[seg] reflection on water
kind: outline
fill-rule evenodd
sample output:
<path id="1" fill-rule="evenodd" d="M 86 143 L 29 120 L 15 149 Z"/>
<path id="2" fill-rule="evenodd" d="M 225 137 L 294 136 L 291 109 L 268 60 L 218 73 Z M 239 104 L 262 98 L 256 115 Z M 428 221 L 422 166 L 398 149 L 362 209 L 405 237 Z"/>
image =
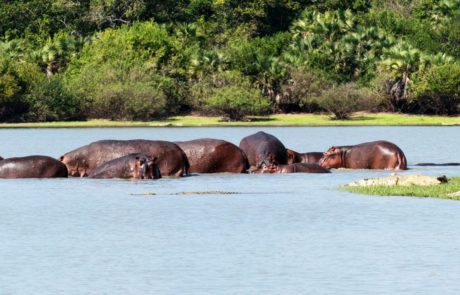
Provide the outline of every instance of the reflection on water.
<path id="1" fill-rule="evenodd" d="M 201 175 L 178 179 L 163 179 L 154 181 L 98 180 L 86 179 L 0 180 L 0 294 L 298 294 L 458 294 L 460 283 L 457 278 L 460 271 L 459 202 L 449 200 L 363 196 L 337 190 L 338 186 L 360 178 L 389 175 L 388 171 L 338 171 L 331 174 L 255 175 Z M 223 138 L 237 144 L 241 138 L 260 130 L 276 135 L 290 148 L 300 151 L 322 151 L 333 145 L 351 144 L 380 139 L 392 140 L 404 150 L 410 165 L 420 162 L 460 162 L 460 158 L 455 152 L 459 145 L 460 127 L 354 127 L 316 128 L 228 128 L 108 129 L 42 129 L 0 130 L 3 140 L 0 146 L 0 155 L 5 157 L 38 154 L 57 156 L 94 140 L 142 138 L 148 139 L 185 140 L 201 137 Z M 410 167 L 413 171 L 436 175 L 460 175 L 460 167 Z M 219 192 L 235 192 L 239 194 L 223 194 Z"/>

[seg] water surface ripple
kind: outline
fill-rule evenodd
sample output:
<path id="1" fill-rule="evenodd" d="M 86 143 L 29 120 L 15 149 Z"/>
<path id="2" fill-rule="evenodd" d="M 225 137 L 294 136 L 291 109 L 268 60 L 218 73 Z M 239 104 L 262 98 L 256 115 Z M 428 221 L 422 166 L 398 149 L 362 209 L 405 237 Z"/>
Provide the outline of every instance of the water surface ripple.
<path id="1" fill-rule="evenodd" d="M 396 197 L 371 197 L 340 191 L 337 187 L 359 178 L 390 175 L 389 171 L 335 171 L 331 174 L 255 175 L 203 175 L 154 181 L 98 180 L 85 179 L 0 180 L 0 294 L 460 294 L 460 248 L 460 202 L 445 200 Z M 390 140 L 399 145 L 407 156 L 411 171 L 435 175 L 460 176 L 460 167 L 413 167 L 417 162 L 460 162 L 458 154 L 460 127 L 326 127 L 300 128 L 192 128 L 52 129 L 1 129 L 0 155 L 6 157 L 42 154 L 56 157 L 77 147 L 99 139 L 146 139 L 185 140 L 203 137 L 222 138 L 237 144 L 241 138 L 259 130 L 264 130 L 280 138 L 286 146 L 300 152 L 326 150 L 329 146 L 351 144 L 380 139 Z M 208 194 L 181 194 L 184 192 L 212 192 Z M 217 192 L 235 192 L 239 194 L 221 194 Z"/>

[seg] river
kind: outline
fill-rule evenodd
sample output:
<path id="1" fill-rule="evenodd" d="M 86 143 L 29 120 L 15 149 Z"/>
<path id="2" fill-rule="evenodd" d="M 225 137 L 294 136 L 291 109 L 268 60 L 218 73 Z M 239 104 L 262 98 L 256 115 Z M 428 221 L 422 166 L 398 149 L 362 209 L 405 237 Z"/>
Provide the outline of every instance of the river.
<path id="1" fill-rule="evenodd" d="M 338 190 L 339 186 L 361 178 L 390 175 L 389 171 L 339 170 L 329 174 L 256 175 L 196 175 L 184 178 L 137 181 L 80 179 L 0 180 L 0 294 L 458 294 L 460 290 L 458 276 L 460 272 L 460 202 L 427 198 L 387 197 L 364 196 Z M 241 138 L 261 130 L 277 136 L 286 146 L 299 152 L 323 151 L 333 145 L 346 145 L 381 139 L 394 142 L 404 151 L 411 169 L 404 173 L 421 173 L 435 175 L 460 176 L 460 167 L 413 167 L 418 162 L 460 162 L 460 126 L 448 127 L 336 127 L 244 128 L 120 128 L 68 129 L 1 129 L 0 156 L 7 157 L 40 154 L 57 157 L 75 148 L 99 139 L 157 139 L 175 141 L 205 137 L 225 139 L 238 145 Z"/>

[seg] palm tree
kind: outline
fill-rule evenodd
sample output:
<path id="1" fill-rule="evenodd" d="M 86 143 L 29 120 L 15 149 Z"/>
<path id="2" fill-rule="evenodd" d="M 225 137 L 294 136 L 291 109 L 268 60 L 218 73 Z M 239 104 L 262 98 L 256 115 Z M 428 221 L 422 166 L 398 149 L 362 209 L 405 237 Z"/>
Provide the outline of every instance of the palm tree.
<path id="1" fill-rule="evenodd" d="M 419 50 L 404 42 L 400 42 L 384 52 L 384 58 L 380 65 L 394 76 L 394 79 L 390 88 L 390 93 L 391 103 L 394 108 L 398 108 L 402 99 L 406 99 L 408 96 L 409 90 L 408 86 L 411 80 L 411 75 L 416 72 L 421 68 L 424 68 L 429 63 L 429 59 Z"/>

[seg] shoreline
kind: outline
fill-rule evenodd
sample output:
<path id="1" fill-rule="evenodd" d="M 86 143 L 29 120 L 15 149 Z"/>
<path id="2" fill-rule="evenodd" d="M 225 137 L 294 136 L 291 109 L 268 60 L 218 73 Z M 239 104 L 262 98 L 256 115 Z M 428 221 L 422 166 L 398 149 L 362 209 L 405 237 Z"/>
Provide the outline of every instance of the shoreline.
<path id="1" fill-rule="evenodd" d="M 128 128 L 137 127 L 141 128 L 150 127 L 252 127 L 309 127 L 374 126 L 460 126 L 460 116 L 453 117 L 441 116 L 412 115 L 393 113 L 356 113 L 348 120 L 332 120 L 328 115 L 320 114 L 277 114 L 269 116 L 262 116 L 248 117 L 248 121 L 223 121 L 221 117 L 212 117 L 192 115 L 182 116 L 177 116 L 162 120 L 148 121 L 113 121 L 106 119 L 94 119 L 86 121 L 33 122 L 23 123 L 0 123 L 0 128 L 106 128 Z"/>

